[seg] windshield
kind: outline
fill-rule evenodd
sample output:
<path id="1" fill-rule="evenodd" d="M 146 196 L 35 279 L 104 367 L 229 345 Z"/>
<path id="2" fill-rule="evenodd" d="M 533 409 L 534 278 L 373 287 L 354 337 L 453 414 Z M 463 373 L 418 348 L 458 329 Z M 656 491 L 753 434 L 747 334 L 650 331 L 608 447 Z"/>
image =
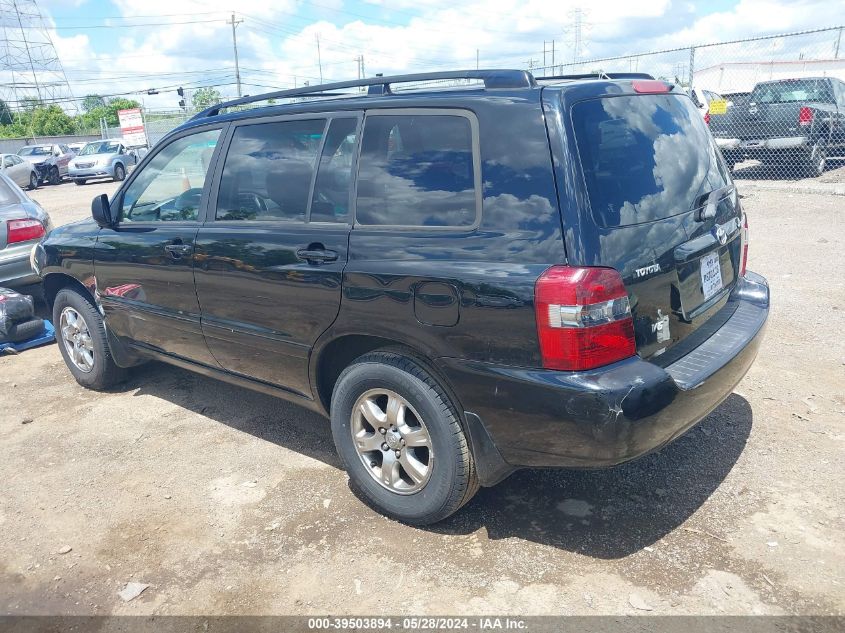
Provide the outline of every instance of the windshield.
<path id="1" fill-rule="evenodd" d="M 824 80 L 815 80 L 800 79 L 796 80 L 787 80 L 757 85 L 752 92 L 750 101 L 761 103 L 790 103 L 806 101 L 825 102 L 833 103 L 834 99 L 828 82 Z"/>
<path id="2" fill-rule="evenodd" d="M 18 155 L 23 156 L 37 156 L 52 155 L 52 146 L 27 146 L 19 150 Z"/>
<path id="3" fill-rule="evenodd" d="M 690 210 L 701 194 L 729 185 L 730 181 L 703 119 L 691 101 L 684 95 L 660 95 L 606 97 L 577 103 L 571 108 L 576 140 L 593 215 L 597 224 L 607 227 L 637 224 L 666 218 Z"/>
<path id="4" fill-rule="evenodd" d="M 79 155 L 91 155 L 98 154 L 117 153 L 119 149 L 119 144 L 112 142 L 93 142 L 85 145 L 79 153 Z"/>

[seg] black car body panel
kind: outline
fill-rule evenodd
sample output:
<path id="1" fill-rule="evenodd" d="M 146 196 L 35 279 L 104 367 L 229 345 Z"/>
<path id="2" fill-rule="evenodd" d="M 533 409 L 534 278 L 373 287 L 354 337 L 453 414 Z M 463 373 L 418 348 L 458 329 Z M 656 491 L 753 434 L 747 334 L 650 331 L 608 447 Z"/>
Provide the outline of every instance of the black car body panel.
<path id="1" fill-rule="evenodd" d="M 43 246 L 41 270 L 50 298 L 69 279 L 87 288 L 103 313 L 118 364 L 129 365 L 141 357 L 155 358 L 276 395 L 327 414 L 334 382 L 344 365 L 373 349 L 399 348 L 431 370 L 462 412 L 483 484 L 490 485 L 515 468 L 526 466 L 605 466 L 634 458 L 676 437 L 718 405 L 745 373 L 759 346 L 768 310 L 768 289 L 761 277 L 740 275 L 740 205 L 709 134 L 690 128 L 687 148 L 706 175 L 699 195 L 670 203 L 663 217 L 607 227 L 592 212 L 573 115 L 574 105 L 610 99 L 641 99 L 627 80 L 580 79 L 555 86 L 399 93 L 300 102 L 198 117 L 170 134 L 152 150 L 110 201 L 114 211 L 140 214 L 100 229 L 90 221 L 56 229 Z M 632 305 L 638 355 L 588 371 L 544 370 L 534 305 L 536 280 L 553 265 L 598 266 L 619 270 Z M 212 129 L 220 134 L 192 149 L 205 181 L 201 189 L 191 166 L 169 176 L 179 195 L 148 208 L 132 187 L 169 148 Z M 438 209 L 459 209 L 454 225 L 443 224 L 434 210 L 415 226 L 403 225 L 405 218 L 428 211 L 412 204 L 420 174 L 434 182 Z M 325 200 L 314 195 L 324 167 L 344 152 L 329 141 L 335 120 L 356 121 L 348 127 L 349 160 L 331 172 Z M 281 160 L 302 177 L 282 192 L 270 194 L 276 175 L 245 167 L 258 160 Z M 711 255 L 721 270 L 722 289 L 712 297 L 701 296 L 698 262 Z M 413 141 L 426 135 L 430 117 L 444 116 L 444 145 L 424 156 Z M 241 127 L 271 123 L 288 135 L 286 144 L 266 148 Z M 291 197 L 307 189 L 310 196 L 301 214 L 287 217 Z M 687 366 L 707 349 L 716 359 L 696 374 Z M 694 106 L 665 102 L 688 126 Z M 399 199 L 384 182 L 411 182 Z M 398 210 L 398 222 L 378 225 L 378 217 Z M 658 341 L 654 329 L 664 322 L 668 328 Z"/>

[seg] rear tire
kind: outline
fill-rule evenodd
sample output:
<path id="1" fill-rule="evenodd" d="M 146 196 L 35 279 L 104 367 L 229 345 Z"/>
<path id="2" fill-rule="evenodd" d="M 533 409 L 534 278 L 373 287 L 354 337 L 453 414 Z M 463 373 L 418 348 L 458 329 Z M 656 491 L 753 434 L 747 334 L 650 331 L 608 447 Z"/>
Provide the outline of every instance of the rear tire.
<path id="1" fill-rule="evenodd" d="M 353 489 L 374 509 L 397 520 L 414 525 L 427 525 L 448 517 L 469 501 L 478 489 L 474 462 L 454 404 L 434 378 L 416 362 L 397 353 L 381 351 L 367 354 L 357 359 L 341 373 L 332 395 L 331 410 L 332 433 L 337 450 L 350 478 Z"/>
<path id="2" fill-rule="evenodd" d="M 827 155 L 827 150 L 826 143 L 822 140 L 818 140 L 813 145 L 805 157 L 803 162 L 799 167 L 801 175 L 807 177 L 817 177 L 823 175 L 825 170 Z"/>
<path id="3" fill-rule="evenodd" d="M 28 189 L 33 190 L 37 189 L 39 182 L 39 178 L 36 172 L 32 171 L 30 175 Z"/>
<path id="4" fill-rule="evenodd" d="M 72 289 L 65 288 L 58 293 L 54 302 L 53 313 L 53 322 L 56 329 L 56 336 L 61 354 L 71 373 L 79 384 L 92 390 L 105 390 L 125 379 L 126 371 L 115 364 L 109 347 L 103 320 L 91 300 Z"/>

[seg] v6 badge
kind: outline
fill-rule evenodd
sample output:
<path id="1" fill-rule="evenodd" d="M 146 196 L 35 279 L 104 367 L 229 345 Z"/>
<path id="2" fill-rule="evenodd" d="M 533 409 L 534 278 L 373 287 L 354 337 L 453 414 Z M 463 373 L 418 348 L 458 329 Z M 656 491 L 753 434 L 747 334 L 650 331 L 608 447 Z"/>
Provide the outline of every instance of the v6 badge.
<path id="1" fill-rule="evenodd" d="M 652 333 L 656 335 L 656 340 L 658 343 L 667 341 L 670 339 L 669 316 L 667 315 L 663 315 L 661 310 L 658 308 L 657 315 L 657 320 L 651 325 Z"/>

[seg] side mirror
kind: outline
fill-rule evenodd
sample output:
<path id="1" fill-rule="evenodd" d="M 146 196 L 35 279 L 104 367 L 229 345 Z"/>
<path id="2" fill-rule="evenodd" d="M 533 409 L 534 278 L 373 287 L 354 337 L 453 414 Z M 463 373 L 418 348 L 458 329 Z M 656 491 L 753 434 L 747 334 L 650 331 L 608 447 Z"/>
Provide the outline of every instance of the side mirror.
<path id="1" fill-rule="evenodd" d="M 107 194 L 102 194 L 93 199 L 91 208 L 92 212 L 92 216 L 96 223 L 102 228 L 112 227 L 114 223 Z"/>

